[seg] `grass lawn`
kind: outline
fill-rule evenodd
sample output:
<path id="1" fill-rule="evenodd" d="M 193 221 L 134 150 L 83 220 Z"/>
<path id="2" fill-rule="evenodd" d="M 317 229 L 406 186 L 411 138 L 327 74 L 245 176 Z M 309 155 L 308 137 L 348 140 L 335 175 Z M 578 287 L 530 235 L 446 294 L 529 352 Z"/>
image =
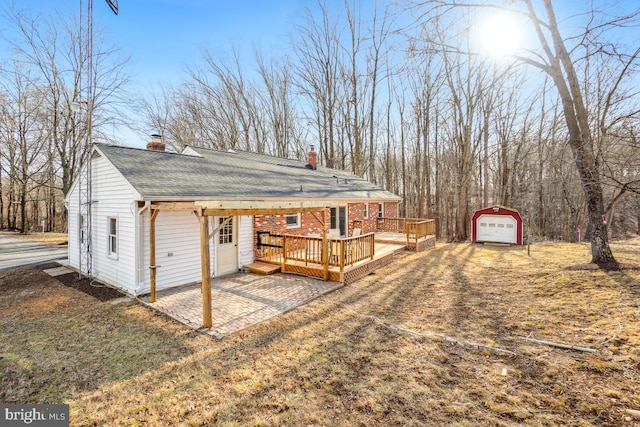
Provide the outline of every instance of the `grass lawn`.
<path id="1" fill-rule="evenodd" d="M 133 301 L 116 304 L 101 301 L 59 283 L 35 268 L 0 272 L 0 401 L 6 403 L 69 403 L 72 426 L 282 426 L 392 426 L 487 426 L 626 426 L 640 425 L 640 377 L 640 269 L 607 272 L 572 268 L 589 260 L 589 248 L 586 244 L 542 243 L 532 245 L 530 257 L 524 248 L 440 243 L 434 251 L 401 254 L 394 263 L 357 282 L 276 319 L 218 341 L 193 331 Z M 640 238 L 611 245 L 619 262 L 640 265 Z M 594 353 L 563 349 L 524 340 L 520 337 L 591 348 Z"/>

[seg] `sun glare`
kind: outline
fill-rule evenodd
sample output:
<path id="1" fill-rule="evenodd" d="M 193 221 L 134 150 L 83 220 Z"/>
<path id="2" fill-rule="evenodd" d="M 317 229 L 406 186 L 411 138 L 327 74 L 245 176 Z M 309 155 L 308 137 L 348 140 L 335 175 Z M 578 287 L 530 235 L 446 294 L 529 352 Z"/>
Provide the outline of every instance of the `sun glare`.
<path id="1" fill-rule="evenodd" d="M 510 55 L 515 53 L 522 43 L 521 31 L 516 21 L 508 16 L 502 15 L 493 15 L 486 18 L 481 25 L 480 29 L 481 43 L 484 49 L 489 53 L 493 55 L 500 56 Z"/>

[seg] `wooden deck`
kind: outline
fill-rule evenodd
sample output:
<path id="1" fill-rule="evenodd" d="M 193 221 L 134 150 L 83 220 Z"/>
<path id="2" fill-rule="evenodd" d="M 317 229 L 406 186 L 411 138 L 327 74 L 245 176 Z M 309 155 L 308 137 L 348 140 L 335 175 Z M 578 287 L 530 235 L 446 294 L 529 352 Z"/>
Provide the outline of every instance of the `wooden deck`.
<path id="1" fill-rule="evenodd" d="M 435 235 L 430 235 L 418 238 L 416 243 L 415 240 L 407 242 L 407 236 L 403 233 L 381 232 L 376 232 L 375 235 L 376 248 L 378 243 L 382 244 L 386 243 L 390 244 L 403 245 L 406 249 L 418 252 L 433 248 L 436 242 Z"/>
<path id="2" fill-rule="evenodd" d="M 349 266 L 345 266 L 341 273 L 339 266 L 329 266 L 329 280 L 347 284 L 352 283 L 370 274 L 377 269 L 389 264 L 393 262 L 395 254 L 402 251 L 407 250 L 419 252 L 435 247 L 436 240 L 434 235 L 421 238 L 416 241 L 411 241 L 407 244 L 406 234 L 401 233 L 381 232 L 375 232 L 375 253 L 373 259 L 368 259 L 357 262 Z M 296 274 L 312 277 L 323 278 L 323 268 L 322 264 L 299 261 L 287 260 L 287 263 L 280 263 L 281 271 L 285 273 Z"/>
<path id="3" fill-rule="evenodd" d="M 403 218 L 378 218 L 377 231 L 348 237 L 324 239 L 316 235 L 273 234 L 267 231 L 258 232 L 258 242 L 255 261 L 277 265 L 283 273 L 295 274 L 348 284 L 368 275 L 376 269 L 393 262 L 395 252 L 404 250 L 421 251 L 435 247 L 434 220 Z"/>
<path id="4" fill-rule="evenodd" d="M 353 265 L 345 266 L 341 272 L 339 266 L 329 266 L 329 281 L 332 281 L 347 284 L 351 283 L 370 274 L 375 270 L 392 262 L 394 258 L 394 254 L 405 249 L 405 244 L 399 244 L 384 242 L 375 244 L 375 254 L 373 259 L 368 259 L 356 262 Z M 323 278 L 324 269 L 322 264 L 288 259 L 286 262 L 268 261 L 264 261 L 279 265 L 282 273 L 297 274 L 309 277 L 319 278 Z"/>
<path id="5" fill-rule="evenodd" d="M 395 233 L 388 233 L 382 241 L 375 240 L 375 253 L 373 258 L 362 260 L 349 265 L 345 265 L 341 271 L 339 266 L 329 265 L 329 280 L 346 284 L 352 283 L 370 274 L 377 269 L 393 262 L 395 254 L 407 249 L 406 238 L 404 235 Z M 274 259 L 270 260 L 260 260 L 262 264 L 271 264 L 279 267 L 282 273 L 297 274 L 309 277 L 319 278 L 323 278 L 324 269 L 322 264 L 313 262 L 288 259 L 284 261 L 281 259 Z M 404 241 L 400 238 L 404 236 Z"/>

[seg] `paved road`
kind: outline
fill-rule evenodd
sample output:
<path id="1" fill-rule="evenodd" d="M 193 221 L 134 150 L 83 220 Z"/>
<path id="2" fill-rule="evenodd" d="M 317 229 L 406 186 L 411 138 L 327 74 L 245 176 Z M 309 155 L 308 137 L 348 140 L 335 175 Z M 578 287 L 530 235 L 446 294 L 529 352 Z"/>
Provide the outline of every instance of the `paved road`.
<path id="1" fill-rule="evenodd" d="M 9 269 L 56 260 L 63 260 L 67 258 L 67 247 L 59 248 L 38 243 L 31 241 L 25 237 L 11 233 L 0 233 L 0 270 L 4 270 Z"/>

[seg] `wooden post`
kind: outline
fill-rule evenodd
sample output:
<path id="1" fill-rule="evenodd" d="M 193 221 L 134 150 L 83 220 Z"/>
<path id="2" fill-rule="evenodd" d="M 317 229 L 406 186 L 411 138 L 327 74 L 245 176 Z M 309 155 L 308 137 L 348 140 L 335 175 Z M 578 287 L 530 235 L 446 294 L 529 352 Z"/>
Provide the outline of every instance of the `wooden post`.
<path id="1" fill-rule="evenodd" d="M 286 264 L 287 262 L 287 237 L 285 233 L 282 238 L 282 242 L 283 242 L 282 246 L 283 252 L 283 263 Z"/>
<path id="2" fill-rule="evenodd" d="M 408 228 L 406 221 L 405 224 L 404 229 L 406 233 L 406 244 L 408 248 L 410 242 L 410 238 L 409 227 Z"/>
<path id="3" fill-rule="evenodd" d="M 344 269 L 345 259 L 346 256 L 345 251 L 345 243 L 344 239 L 341 239 L 336 246 L 339 247 L 339 254 L 338 252 L 340 269 L 341 273 Z"/>
<path id="4" fill-rule="evenodd" d="M 329 278 L 329 268 L 328 261 L 329 263 L 328 252 L 327 226 L 326 215 L 326 207 L 323 211 L 323 217 L 322 224 L 323 222 L 322 241 L 322 252 L 323 274 L 323 280 L 328 282 Z"/>
<path id="5" fill-rule="evenodd" d="M 372 260 L 374 259 L 375 251 L 375 235 L 372 234 L 370 237 L 369 242 L 370 240 L 370 259 Z"/>
<path id="6" fill-rule="evenodd" d="M 203 314 L 203 328 L 212 328 L 212 308 L 211 285 L 210 262 L 209 234 L 208 229 L 208 218 L 202 211 L 200 214 L 200 244 L 201 266 L 201 272 L 202 282 L 201 286 Z"/>
<path id="7" fill-rule="evenodd" d="M 156 238 L 155 227 L 155 222 L 157 215 L 158 217 L 159 210 L 151 210 L 150 215 L 150 232 L 149 236 L 150 254 L 150 302 L 152 303 L 156 302 L 156 280 L 157 276 L 156 255 L 156 247 L 155 242 Z"/>

